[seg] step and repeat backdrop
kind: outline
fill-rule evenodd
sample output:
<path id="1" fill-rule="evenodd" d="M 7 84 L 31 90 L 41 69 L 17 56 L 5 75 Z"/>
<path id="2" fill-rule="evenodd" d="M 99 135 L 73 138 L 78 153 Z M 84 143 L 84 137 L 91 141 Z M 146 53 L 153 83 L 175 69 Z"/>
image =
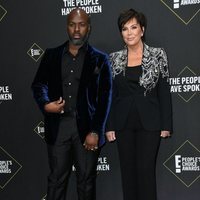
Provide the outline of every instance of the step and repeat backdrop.
<path id="1" fill-rule="evenodd" d="M 148 19 L 147 36 L 147 43 L 152 46 L 164 47 L 168 55 L 171 76 L 170 81 L 173 104 L 174 131 L 172 138 L 162 140 L 157 163 L 158 200 L 199 200 L 200 174 L 200 0 L 155 0 L 151 1 L 141 0 L 47 0 L 24 0 L 14 1 L 0 0 L 0 200 L 45 200 L 48 170 L 46 146 L 44 140 L 44 126 L 43 117 L 33 99 L 30 86 L 44 52 L 46 48 L 56 46 L 67 40 L 66 27 L 66 15 L 76 6 L 81 7 L 91 14 L 92 20 L 92 32 L 90 38 L 90 43 L 101 50 L 108 53 L 121 49 L 123 45 L 117 26 L 117 17 L 122 10 L 133 8 L 143 12 Z M 105 145 L 99 158 L 97 169 L 97 200 L 123 200 L 116 143 Z M 68 200 L 77 200 L 76 187 L 74 171 L 72 173 L 68 195 Z"/>

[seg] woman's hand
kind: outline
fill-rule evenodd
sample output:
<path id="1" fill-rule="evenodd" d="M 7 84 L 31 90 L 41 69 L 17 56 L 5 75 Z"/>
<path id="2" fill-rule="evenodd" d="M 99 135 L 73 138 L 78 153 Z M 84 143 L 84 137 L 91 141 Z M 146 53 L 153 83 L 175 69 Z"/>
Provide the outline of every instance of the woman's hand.
<path id="1" fill-rule="evenodd" d="M 170 131 L 166 131 L 165 130 L 161 131 L 160 137 L 161 136 L 162 138 L 166 138 L 171 136 Z"/>
<path id="2" fill-rule="evenodd" d="M 115 131 L 109 131 L 105 133 L 106 135 L 107 140 L 110 142 L 112 142 L 116 140 Z"/>

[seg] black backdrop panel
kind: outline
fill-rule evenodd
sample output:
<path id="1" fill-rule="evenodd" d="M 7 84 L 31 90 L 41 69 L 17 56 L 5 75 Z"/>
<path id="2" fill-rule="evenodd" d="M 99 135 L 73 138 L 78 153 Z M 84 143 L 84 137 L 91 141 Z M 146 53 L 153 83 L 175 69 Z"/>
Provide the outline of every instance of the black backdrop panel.
<path id="1" fill-rule="evenodd" d="M 199 1 L 179 0 L 156 0 L 152 1 L 138 0 L 64 0 L 50 1 L 46 0 L 40 1 L 12 1 L 0 0 L 0 7 L 0 100 L 0 200 L 27 200 L 38 200 L 45 199 L 48 169 L 46 150 L 44 139 L 44 125 L 42 116 L 32 97 L 30 86 L 39 64 L 44 51 L 48 47 L 54 47 L 62 43 L 67 39 L 66 30 L 66 15 L 74 6 L 79 5 L 91 13 L 92 19 L 92 32 L 90 38 L 90 43 L 100 49 L 108 53 L 121 49 L 124 45 L 120 37 L 117 26 L 117 18 L 120 11 L 130 8 L 134 8 L 145 13 L 148 19 L 147 36 L 147 44 L 154 46 L 160 46 L 165 48 L 168 54 L 171 76 L 170 80 L 173 104 L 174 124 L 174 130 L 172 138 L 162 141 L 158 157 L 157 170 L 158 200 L 199 200 L 200 172 L 200 138 L 199 134 L 200 128 L 199 118 L 200 112 L 199 100 L 200 82 L 200 38 L 200 6 Z M 97 185 L 97 200 L 123 200 L 116 143 L 105 145 L 99 159 Z M 76 200 L 76 190 L 75 173 L 72 171 L 71 182 L 68 193 L 68 200 Z"/>

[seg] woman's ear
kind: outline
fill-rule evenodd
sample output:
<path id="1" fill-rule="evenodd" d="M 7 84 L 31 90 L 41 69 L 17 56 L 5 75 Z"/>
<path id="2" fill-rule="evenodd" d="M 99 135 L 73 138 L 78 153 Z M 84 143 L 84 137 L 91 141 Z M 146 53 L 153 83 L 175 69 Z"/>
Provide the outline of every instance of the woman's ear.
<path id="1" fill-rule="evenodd" d="M 142 29 L 143 34 L 144 34 L 145 28 L 143 26 Z"/>

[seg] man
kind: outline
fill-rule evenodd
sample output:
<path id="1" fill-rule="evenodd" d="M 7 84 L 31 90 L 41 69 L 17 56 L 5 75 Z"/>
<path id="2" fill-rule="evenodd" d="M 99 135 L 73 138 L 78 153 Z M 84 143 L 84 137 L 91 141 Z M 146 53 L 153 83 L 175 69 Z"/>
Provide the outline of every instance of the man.
<path id="1" fill-rule="evenodd" d="M 83 9 L 75 8 L 67 17 L 67 32 L 70 40 L 56 48 L 46 50 L 32 84 L 32 88 L 35 99 L 44 115 L 45 125 L 45 137 L 47 144 L 48 154 L 50 169 L 50 174 L 48 178 L 48 185 L 47 200 L 64 200 L 66 196 L 67 184 L 73 163 L 76 169 L 78 200 L 95 200 L 96 167 L 101 147 L 105 141 L 103 134 L 105 123 L 110 106 L 111 96 L 111 73 L 108 59 L 106 55 L 90 46 L 87 42 L 90 31 L 90 18 Z"/>

